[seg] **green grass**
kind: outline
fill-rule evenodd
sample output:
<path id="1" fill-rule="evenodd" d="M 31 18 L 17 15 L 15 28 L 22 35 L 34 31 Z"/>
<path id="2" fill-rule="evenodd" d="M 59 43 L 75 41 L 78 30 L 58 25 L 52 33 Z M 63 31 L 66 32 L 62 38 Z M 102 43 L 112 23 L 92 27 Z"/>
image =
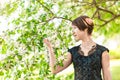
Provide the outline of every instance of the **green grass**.
<path id="1" fill-rule="evenodd" d="M 120 65 L 112 67 L 111 71 L 112 75 L 112 80 L 120 80 Z"/>

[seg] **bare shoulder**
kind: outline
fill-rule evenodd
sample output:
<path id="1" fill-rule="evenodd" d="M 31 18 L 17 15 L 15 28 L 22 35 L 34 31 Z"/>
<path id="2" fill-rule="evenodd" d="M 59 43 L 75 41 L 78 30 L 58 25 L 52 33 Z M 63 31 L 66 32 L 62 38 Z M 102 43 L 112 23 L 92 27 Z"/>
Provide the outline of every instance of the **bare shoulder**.
<path id="1" fill-rule="evenodd" d="M 72 57 L 72 54 L 70 52 L 67 52 L 66 56 L 65 54 L 65 60 L 70 61 L 71 61 Z"/>
<path id="2" fill-rule="evenodd" d="M 109 58 L 109 52 L 107 50 L 102 53 L 102 58 Z"/>
<path id="3" fill-rule="evenodd" d="M 108 51 L 104 51 L 102 54 L 102 62 L 103 66 L 107 66 L 105 65 L 109 64 L 110 60 L 110 57 Z"/>

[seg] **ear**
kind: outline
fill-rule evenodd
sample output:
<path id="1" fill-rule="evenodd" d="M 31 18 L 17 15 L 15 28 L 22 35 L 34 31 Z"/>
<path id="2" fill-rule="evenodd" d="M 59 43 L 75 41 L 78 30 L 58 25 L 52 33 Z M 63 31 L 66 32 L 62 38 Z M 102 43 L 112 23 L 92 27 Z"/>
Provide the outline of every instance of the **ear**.
<path id="1" fill-rule="evenodd" d="M 87 33 L 88 33 L 88 29 L 87 27 L 84 31 Z"/>

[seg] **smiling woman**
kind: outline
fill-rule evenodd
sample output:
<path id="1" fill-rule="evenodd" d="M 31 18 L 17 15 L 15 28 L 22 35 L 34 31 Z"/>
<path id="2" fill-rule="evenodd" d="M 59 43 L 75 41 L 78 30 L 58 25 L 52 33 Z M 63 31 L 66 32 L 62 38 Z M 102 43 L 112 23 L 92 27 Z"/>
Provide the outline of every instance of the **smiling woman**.
<path id="1" fill-rule="evenodd" d="M 49 53 L 50 59 L 50 63 L 51 72 L 54 74 L 56 74 L 61 71 L 68 67 L 72 62 L 74 66 L 75 76 L 75 80 L 102 80 L 101 71 L 102 69 L 103 75 L 104 80 L 111 80 L 110 68 L 109 57 L 109 53 L 108 55 L 109 50 L 105 47 L 94 42 L 91 37 L 92 35 L 93 27 L 94 25 L 92 19 L 87 16 L 81 16 L 72 21 L 72 26 L 73 36 L 74 36 L 76 41 L 82 40 L 82 43 L 80 45 L 72 47 L 71 49 L 68 49 L 68 54 L 63 62 L 63 66 L 61 66 L 57 65 L 54 69 L 54 67 L 56 64 L 56 59 L 54 53 L 54 49 L 53 51 L 52 45 L 48 39 L 44 39 L 44 42 L 47 46 Z"/>

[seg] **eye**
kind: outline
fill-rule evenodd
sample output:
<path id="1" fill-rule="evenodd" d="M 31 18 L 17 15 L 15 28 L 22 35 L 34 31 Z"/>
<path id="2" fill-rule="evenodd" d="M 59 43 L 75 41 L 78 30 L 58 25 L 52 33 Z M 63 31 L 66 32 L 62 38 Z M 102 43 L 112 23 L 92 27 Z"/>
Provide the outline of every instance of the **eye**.
<path id="1" fill-rule="evenodd" d="M 78 27 L 74 25 L 73 26 L 72 24 L 72 28 L 75 29 Z"/>
<path id="2" fill-rule="evenodd" d="M 77 29 L 76 25 L 74 28 L 75 29 Z"/>

